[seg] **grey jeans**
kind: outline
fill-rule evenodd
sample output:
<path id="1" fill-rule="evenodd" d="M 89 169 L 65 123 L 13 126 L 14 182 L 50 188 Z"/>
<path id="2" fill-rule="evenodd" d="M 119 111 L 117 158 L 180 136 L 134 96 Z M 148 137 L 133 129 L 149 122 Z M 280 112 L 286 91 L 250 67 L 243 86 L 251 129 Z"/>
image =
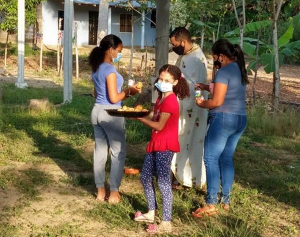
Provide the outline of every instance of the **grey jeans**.
<path id="1" fill-rule="evenodd" d="M 108 115 L 105 109 L 115 109 L 120 108 L 120 106 L 114 105 L 103 105 L 95 104 L 91 114 L 91 121 L 93 125 L 94 129 L 95 144 L 94 153 L 94 173 L 95 183 L 97 188 L 104 187 L 105 179 L 106 175 L 105 172 L 105 168 L 108 155 L 108 151 L 110 150 L 111 159 L 110 180 L 110 191 L 118 191 L 124 171 L 125 160 L 126 156 L 125 124 L 125 119 L 122 117 L 115 117 Z"/>

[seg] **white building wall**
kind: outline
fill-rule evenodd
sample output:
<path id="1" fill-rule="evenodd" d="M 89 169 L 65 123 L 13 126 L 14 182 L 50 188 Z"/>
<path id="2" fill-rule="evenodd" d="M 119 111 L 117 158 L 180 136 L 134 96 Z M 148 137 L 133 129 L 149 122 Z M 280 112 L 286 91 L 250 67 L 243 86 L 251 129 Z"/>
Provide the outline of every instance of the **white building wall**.
<path id="1" fill-rule="evenodd" d="M 43 41 L 45 45 L 57 45 L 58 37 L 58 10 L 63 10 L 65 5 L 61 4 L 61 1 L 48 1 L 43 3 L 42 9 L 43 27 Z"/>
<path id="2" fill-rule="evenodd" d="M 111 13 L 112 11 L 111 22 L 112 22 L 111 29 L 112 34 L 119 36 L 122 40 L 124 46 L 131 46 L 131 32 L 120 32 L 120 14 L 131 14 L 131 12 L 123 8 L 120 8 L 112 7 Z M 156 29 L 151 27 L 150 21 L 146 19 L 145 24 L 145 46 L 147 41 L 147 46 L 153 46 L 155 45 L 155 41 Z M 134 26 L 134 46 L 140 46 L 141 44 L 141 19 L 135 23 Z M 134 17 L 135 19 L 140 18 L 141 18 L 141 15 L 135 12 Z M 150 12 L 147 16 L 149 19 L 151 16 Z"/>
<path id="3" fill-rule="evenodd" d="M 64 6 L 60 0 L 49 0 L 44 2 L 42 7 L 43 27 L 43 39 L 45 45 L 49 45 L 56 46 L 58 39 L 58 10 L 64 11 Z M 74 3 L 74 21 L 77 21 L 78 26 L 78 30 L 77 34 L 78 38 L 78 46 L 87 46 L 89 42 L 89 11 L 93 11 L 98 12 L 98 5 L 87 5 L 83 4 L 79 5 Z M 117 35 L 122 39 L 124 46 L 131 46 L 131 32 L 126 33 L 120 32 L 120 14 L 123 13 L 132 14 L 124 8 L 119 8 L 111 7 L 111 33 Z M 145 26 L 145 45 L 150 46 L 155 46 L 155 41 L 156 29 L 151 27 L 150 21 L 146 19 Z M 135 23 L 134 28 L 134 46 L 140 46 L 141 42 L 141 19 Z M 152 14 L 148 13 L 147 17 L 150 18 Z M 135 14 L 135 17 L 140 17 L 140 14 Z"/>

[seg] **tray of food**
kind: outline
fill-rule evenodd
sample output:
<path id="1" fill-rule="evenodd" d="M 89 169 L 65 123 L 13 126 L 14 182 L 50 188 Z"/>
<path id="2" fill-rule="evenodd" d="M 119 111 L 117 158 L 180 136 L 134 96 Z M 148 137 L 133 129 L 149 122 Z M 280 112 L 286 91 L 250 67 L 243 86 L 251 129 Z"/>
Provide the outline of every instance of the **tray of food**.
<path id="1" fill-rule="evenodd" d="M 149 115 L 150 113 L 150 111 L 146 109 L 144 109 L 142 105 L 137 105 L 137 106 L 133 108 L 131 107 L 123 106 L 122 108 L 118 109 L 106 109 L 106 111 L 110 116 L 123 117 L 131 118 L 144 117 Z"/>

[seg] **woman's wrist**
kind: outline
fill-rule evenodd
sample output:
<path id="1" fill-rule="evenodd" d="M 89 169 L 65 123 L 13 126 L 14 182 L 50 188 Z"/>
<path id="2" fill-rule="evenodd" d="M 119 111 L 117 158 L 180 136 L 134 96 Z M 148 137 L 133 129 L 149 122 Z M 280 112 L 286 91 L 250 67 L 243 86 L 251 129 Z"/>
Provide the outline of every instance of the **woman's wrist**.
<path id="1" fill-rule="evenodd" d="M 128 89 L 124 90 L 125 94 L 125 97 L 130 97 L 130 88 L 126 88 Z"/>

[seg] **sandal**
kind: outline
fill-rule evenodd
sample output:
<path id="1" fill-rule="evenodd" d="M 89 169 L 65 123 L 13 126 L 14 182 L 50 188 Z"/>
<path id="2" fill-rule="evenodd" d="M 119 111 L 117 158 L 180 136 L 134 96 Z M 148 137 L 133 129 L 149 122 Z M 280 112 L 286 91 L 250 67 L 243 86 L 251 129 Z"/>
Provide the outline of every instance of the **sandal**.
<path id="1" fill-rule="evenodd" d="M 196 211 L 192 212 L 192 216 L 196 218 L 201 218 L 205 216 L 210 216 L 218 214 L 218 210 L 216 206 L 214 205 L 207 205 L 202 208 L 198 208 Z"/>
<path id="2" fill-rule="evenodd" d="M 134 221 L 139 222 L 154 223 L 154 217 L 153 219 L 149 218 L 139 211 L 138 210 L 135 214 L 134 219 Z"/>
<path id="3" fill-rule="evenodd" d="M 157 234 L 168 233 L 172 232 L 172 226 L 170 225 L 171 226 L 162 225 L 162 222 L 160 225 L 152 224 L 148 225 L 147 229 L 146 230 L 147 233 L 152 234 Z"/>

